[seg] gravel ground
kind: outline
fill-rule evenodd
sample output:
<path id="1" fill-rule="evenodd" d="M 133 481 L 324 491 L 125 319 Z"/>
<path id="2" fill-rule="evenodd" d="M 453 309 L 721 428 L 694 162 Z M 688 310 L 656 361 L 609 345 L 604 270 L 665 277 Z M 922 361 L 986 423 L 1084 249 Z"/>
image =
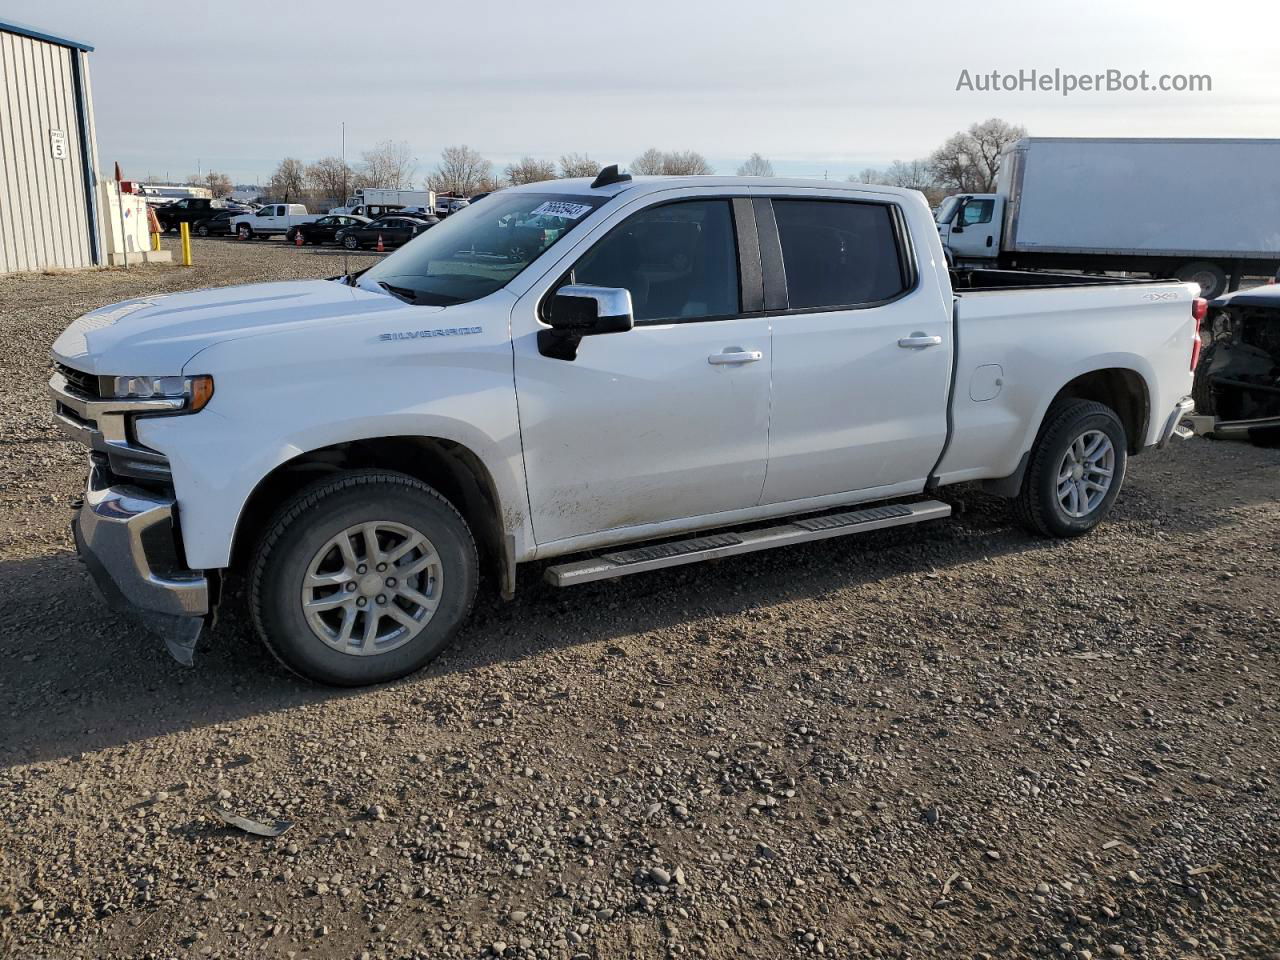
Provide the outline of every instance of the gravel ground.
<path id="1" fill-rule="evenodd" d="M 957 489 L 958 519 L 556 592 L 527 569 L 513 604 L 486 597 L 454 650 L 420 675 L 383 687 L 347 693 L 305 685 L 282 673 L 232 610 L 202 643 L 195 670 L 179 668 L 155 642 L 104 609 L 70 550 L 67 509 L 83 485 L 82 456 L 54 432 L 44 396 L 47 346 L 68 321 L 95 305 L 153 291 L 339 272 L 340 255 L 270 245 L 196 240 L 196 266 L 0 279 L 0 451 L 0 955 L 19 957 L 985 957 L 1280 957 L 1279 713 L 1280 451 L 1194 440 L 1137 459 L 1113 517 L 1095 536 L 1069 543 L 1036 541 L 1011 526 L 1000 502 Z M 214 817 L 211 805 L 297 824 L 277 840 L 243 834 Z"/>

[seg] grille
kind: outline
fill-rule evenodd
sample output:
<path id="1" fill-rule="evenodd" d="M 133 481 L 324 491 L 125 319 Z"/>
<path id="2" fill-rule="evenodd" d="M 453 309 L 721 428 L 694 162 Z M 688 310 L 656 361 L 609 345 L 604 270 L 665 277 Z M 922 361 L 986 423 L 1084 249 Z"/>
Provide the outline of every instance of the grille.
<path id="1" fill-rule="evenodd" d="M 100 398 L 98 376 L 79 371 L 60 363 L 55 365 L 58 373 L 65 377 L 69 385 L 79 392 L 94 398 Z"/>

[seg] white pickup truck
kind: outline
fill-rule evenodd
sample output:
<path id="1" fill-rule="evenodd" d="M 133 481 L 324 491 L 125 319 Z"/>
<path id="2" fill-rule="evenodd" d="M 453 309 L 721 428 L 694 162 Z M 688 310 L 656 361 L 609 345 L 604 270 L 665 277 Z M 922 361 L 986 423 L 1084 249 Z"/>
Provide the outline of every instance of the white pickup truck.
<path id="1" fill-rule="evenodd" d="M 141 615 L 186 663 L 228 573 L 243 575 L 250 615 L 263 641 L 288 668 L 325 683 L 354 685 L 388 680 L 422 667 L 454 637 L 469 612 L 482 568 L 509 597 L 519 564 L 561 557 L 544 571 L 551 584 L 566 585 L 948 516 L 939 488 L 974 480 L 1014 501 L 1016 515 L 1041 536 L 1085 534 L 1106 516 L 1121 488 L 1127 458 L 1182 432 L 1204 307 L 1190 284 L 976 271 L 950 274 L 930 211 L 919 193 L 889 187 L 761 178 L 630 178 L 610 167 L 597 178 L 511 188 L 461 211 L 361 274 L 150 296 L 96 310 L 75 321 L 54 344 L 51 387 L 58 421 L 90 450 L 89 487 L 74 524 L 78 549 L 108 599 Z"/>
<path id="2" fill-rule="evenodd" d="M 272 203 L 232 218 L 229 227 L 230 231 L 243 240 L 256 239 L 268 239 L 272 236 L 283 236 L 299 224 L 314 222 L 321 215 L 309 213 L 305 205 L 292 203 Z"/>

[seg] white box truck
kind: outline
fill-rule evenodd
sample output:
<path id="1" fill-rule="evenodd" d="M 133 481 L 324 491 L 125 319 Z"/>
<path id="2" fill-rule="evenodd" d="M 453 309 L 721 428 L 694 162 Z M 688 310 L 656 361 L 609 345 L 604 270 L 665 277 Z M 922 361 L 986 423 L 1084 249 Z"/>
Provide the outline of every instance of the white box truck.
<path id="1" fill-rule="evenodd" d="M 959 265 L 1027 269 L 1144 272 L 1156 277 L 1198 282 L 1207 297 L 1216 297 L 1244 276 L 1272 276 L 1280 265 L 1280 139 L 1025 138 L 1005 150 L 995 193 L 948 196 L 935 215 L 944 245 Z"/>

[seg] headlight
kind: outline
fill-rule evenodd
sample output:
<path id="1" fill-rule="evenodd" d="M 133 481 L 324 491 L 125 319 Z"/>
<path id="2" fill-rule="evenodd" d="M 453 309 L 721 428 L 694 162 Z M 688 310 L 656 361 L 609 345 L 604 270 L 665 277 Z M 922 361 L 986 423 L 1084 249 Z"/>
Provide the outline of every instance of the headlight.
<path id="1" fill-rule="evenodd" d="M 188 377 L 180 376 L 125 376 L 103 377 L 100 385 L 104 395 L 116 399 L 127 399 L 184 398 L 186 402 L 185 412 L 195 412 L 201 410 L 213 396 L 214 388 L 213 378 L 207 374 Z"/>

